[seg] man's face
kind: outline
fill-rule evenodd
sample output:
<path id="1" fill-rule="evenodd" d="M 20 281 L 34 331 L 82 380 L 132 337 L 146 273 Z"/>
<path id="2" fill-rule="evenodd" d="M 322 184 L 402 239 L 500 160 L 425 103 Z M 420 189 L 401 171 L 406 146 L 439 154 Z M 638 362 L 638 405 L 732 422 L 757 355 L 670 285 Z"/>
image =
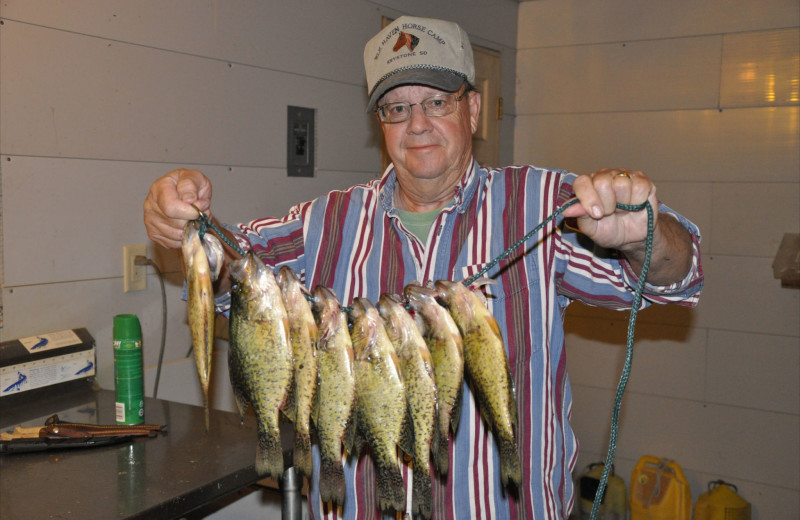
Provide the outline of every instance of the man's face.
<path id="1" fill-rule="evenodd" d="M 408 120 L 398 123 L 381 123 L 388 152 L 401 179 L 431 180 L 440 179 L 450 182 L 456 182 L 468 165 L 471 157 L 471 136 L 477 128 L 478 116 L 480 108 L 480 95 L 476 92 L 471 92 L 458 102 L 456 110 L 449 115 L 438 117 L 430 117 L 425 115 L 420 105 L 414 105 Z M 418 85 L 403 85 L 390 90 L 379 100 L 378 105 L 397 102 L 418 103 L 443 91 L 430 87 Z M 464 92 L 462 87 L 457 94 Z"/>

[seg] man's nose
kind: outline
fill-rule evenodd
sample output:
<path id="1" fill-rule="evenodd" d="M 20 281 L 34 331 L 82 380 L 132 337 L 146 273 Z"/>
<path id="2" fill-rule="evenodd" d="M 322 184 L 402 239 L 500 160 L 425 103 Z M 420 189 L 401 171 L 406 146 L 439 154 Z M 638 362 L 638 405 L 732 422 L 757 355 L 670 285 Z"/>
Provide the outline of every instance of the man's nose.
<path id="1" fill-rule="evenodd" d="M 428 127 L 430 123 L 429 118 L 424 112 L 423 107 L 421 103 L 417 103 L 410 105 L 409 126 L 410 129 L 415 128 L 423 129 Z"/>

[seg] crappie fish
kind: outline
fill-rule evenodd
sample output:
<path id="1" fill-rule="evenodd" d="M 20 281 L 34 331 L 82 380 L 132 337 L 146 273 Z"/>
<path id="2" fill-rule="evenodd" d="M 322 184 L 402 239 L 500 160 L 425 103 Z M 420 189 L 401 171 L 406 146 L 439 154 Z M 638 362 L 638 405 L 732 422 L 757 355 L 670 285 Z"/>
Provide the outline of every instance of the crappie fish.
<path id="1" fill-rule="evenodd" d="M 396 449 L 406 428 L 406 400 L 404 387 L 394 350 L 377 310 L 373 304 L 364 298 L 355 298 L 348 319 L 351 326 L 351 335 L 355 356 L 355 367 L 357 402 L 357 425 L 359 434 L 363 435 L 370 447 L 376 471 L 378 505 L 382 510 L 391 509 L 401 512 L 404 508 L 406 499 L 403 479 Z"/>
<path id="2" fill-rule="evenodd" d="M 209 391 L 212 363 L 212 351 L 214 339 L 215 312 L 214 307 L 214 292 L 212 283 L 217 277 L 220 269 L 212 270 L 209 264 L 209 255 L 220 255 L 215 258 L 222 258 L 222 246 L 214 236 L 206 235 L 202 241 L 199 234 L 200 223 L 195 220 L 187 222 L 184 228 L 181 249 L 187 287 L 187 297 L 188 321 L 196 365 L 203 395 L 206 431 L 209 431 Z M 217 265 L 222 265 L 218 260 Z"/>
<path id="3" fill-rule="evenodd" d="M 432 288 L 424 287 L 416 282 L 405 286 L 404 294 L 409 306 L 413 309 L 414 319 L 425 340 L 431 356 L 438 399 L 438 414 L 436 431 L 431 445 L 434 463 L 437 470 L 441 475 L 446 475 L 449 469 L 449 432 L 456 433 L 460 415 L 464 368 L 463 347 L 462 337 L 450 313 L 435 301 L 436 291 Z"/>
<path id="4" fill-rule="evenodd" d="M 258 440 L 255 467 L 257 473 L 279 479 L 283 472 L 283 457 L 279 425 L 279 411 L 284 405 L 292 381 L 293 371 L 292 348 L 290 342 L 288 318 L 274 274 L 251 250 L 242 258 L 230 264 L 230 273 L 232 284 L 230 322 L 229 371 L 235 398 L 243 419 L 249 403 L 253 408 L 257 420 Z"/>
<path id="5" fill-rule="evenodd" d="M 295 273 L 289 268 L 285 266 L 280 268 L 276 277 L 289 319 L 290 335 L 294 364 L 294 375 L 289 401 L 284 413 L 295 425 L 295 442 L 293 456 L 293 464 L 302 473 L 310 477 L 312 473 L 310 419 L 312 404 L 317 385 L 317 345 L 319 338 L 318 329 L 307 297 L 308 293 Z"/>
<path id="6" fill-rule="evenodd" d="M 517 420 L 516 402 L 509 364 L 499 327 L 495 319 L 477 294 L 459 282 L 440 280 L 435 285 L 439 300 L 450 312 L 463 337 L 465 366 L 481 413 L 491 428 L 499 449 L 501 480 L 505 486 L 512 482 L 519 485 L 521 481 L 521 469 L 516 440 Z"/>
<path id="7" fill-rule="evenodd" d="M 431 518 L 432 498 L 430 465 L 431 445 L 437 418 L 437 392 L 434 380 L 431 355 L 421 334 L 410 314 L 406 311 L 398 296 L 385 294 L 379 297 L 378 309 L 383 320 L 386 331 L 394 347 L 403 377 L 406 393 L 408 412 L 414 434 L 410 438 L 409 446 L 402 447 L 413 459 L 412 513 L 419 513 L 425 518 Z"/>
<path id="8" fill-rule="evenodd" d="M 353 422 L 355 413 L 356 391 L 355 375 L 353 367 L 353 350 L 346 316 L 339 301 L 331 290 L 318 285 L 313 292 L 312 310 L 318 326 L 320 338 L 318 346 L 318 386 L 313 415 L 316 429 L 321 460 L 318 481 L 321 500 L 326 503 L 332 501 L 342 506 L 345 496 L 345 484 L 342 460 L 342 448 L 343 442 L 348 450 L 352 449 L 352 438 L 355 428 Z"/>

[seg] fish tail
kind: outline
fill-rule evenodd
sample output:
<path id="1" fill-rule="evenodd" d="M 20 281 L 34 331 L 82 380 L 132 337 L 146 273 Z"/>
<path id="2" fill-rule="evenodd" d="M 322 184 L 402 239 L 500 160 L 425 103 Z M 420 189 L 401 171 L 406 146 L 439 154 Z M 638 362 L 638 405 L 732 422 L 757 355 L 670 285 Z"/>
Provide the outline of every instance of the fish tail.
<path id="1" fill-rule="evenodd" d="M 323 457 L 321 461 L 319 483 L 320 497 L 323 503 L 332 501 L 340 505 L 343 505 L 345 494 L 345 483 L 343 467 L 341 460 L 331 460 Z"/>
<path id="2" fill-rule="evenodd" d="M 263 476 L 269 476 L 279 480 L 282 476 L 284 468 L 282 447 L 279 430 L 276 430 L 272 432 L 259 429 L 255 468 L 258 475 Z"/>
<path id="3" fill-rule="evenodd" d="M 432 501 L 431 476 L 429 468 L 424 468 L 415 464 L 413 474 L 413 482 L 412 487 L 413 491 L 412 500 L 412 511 L 418 513 L 427 519 L 431 519 Z"/>
<path id="4" fill-rule="evenodd" d="M 446 476 L 449 470 L 449 439 L 447 434 L 442 433 L 441 429 L 437 427 L 431 444 L 434 463 L 437 471 L 441 476 Z"/>
<path id="5" fill-rule="evenodd" d="M 376 467 L 376 475 L 379 507 L 383 510 L 388 510 L 403 511 L 405 507 L 406 501 L 405 487 L 400 468 L 396 465 L 381 467 Z"/>
<path id="6" fill-rule="evenodd" d="M 519 487 L 522 480 L 520 460 L 515 441 L 511 438 L 505 438 L 498 436 L 498 445 L 500 456 L 501 481 L 506 485 L 513 483 Z"/>
<path id="7" fill-rule="evenodd" d="M 297 432 L 295 438 L 293 457 L 293 462 L 296 468 L 303 474 L 310 478 L 312 474 L 311 440 L 310 438 L 310 434 Z"/>

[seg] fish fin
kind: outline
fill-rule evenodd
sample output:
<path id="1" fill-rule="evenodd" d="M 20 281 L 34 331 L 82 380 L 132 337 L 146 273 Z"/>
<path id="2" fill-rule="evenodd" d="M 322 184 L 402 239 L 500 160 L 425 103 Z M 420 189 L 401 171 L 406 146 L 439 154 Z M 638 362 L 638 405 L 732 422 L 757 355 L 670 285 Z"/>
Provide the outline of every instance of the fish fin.
<path id="1" fill-rule="evenodd" d="M 463 385 L 459 388 L 451 411 L 450 420 L 450 428 L 454 436 L 456 434 L 458 429 L 461 412 L 462 403 Z"/>
<path id="2" fill-rule="evenodd" d="M 446 476 L 449 470 L 449 437 L 447 429 L 443 433 L 437 424 L 431 445 L 434 464 L 439 474 L 443 476 Z"/>
<path id="3" fill-rule="evenodd" d="M 234 399 L 236 403 L 240 416 L 240 420 L 244 422 L 245 415 L 249 407 L 249 401 L 244 393 L 241 389 L 234 385 L 233 389 Z"/>
<path id="4" fill-rule="evenodd" d="M 509 366 L 508 370 L 509 390 L 508 400 L 509 398 L 508 406 L 512 428 L 515 435 L 517 434 L 518 421 L 517 404 L 515 387 L 513 378 Z"/>
<path id="5" fill-rule="evenodd" d="M 405 486 L 399 465 L 395 464 L 387 466 L 383 466 L 376 462 L 376 478 L 378 501 L 379 507 L 383 510 L 389 510 L 402 511 L 405 509 L 406 499 Z"/>
<path id="6" fill-rule="evenodd" d="M 277 480 L 281 478 L 284 470 L 282 446 L 279 429 L 271 432 L 259 428 L 255 468 L 258 475 L 263 476 L 269 476 Z"/>
<path id="7" fill-rule="evenodd" d="M 494 317 L 490 315 L 487 319 L 489 328 L 494 335 L 499 339 L 501 343 L 503 342 L 502 335 L 497 321 Z"/>
<path id="8" fill-rule="evenodd" d="M 498 435 L 495 435 L 498 444 L 498 448 L 500 455 L 500 461 L 501 481 L 507 486 L 512 483 L 518 486 L 521 484 L 522 476 L 520 461 L 516 443 L 513 439 L 504 438 Z"/>
<path id="9" fill-rule="evenodd" d="M 293 383 L 288 385 L 286 397 L 283 406 L 280 408 L 283 414 L 291 423 L 296 423 L 297 415 L 296 393 L 295 384 Z"/>
<path id="10" fill-rule="evenodd" d="M 432 501 L 431 476 L 430 472 L 414 464 L 413 473 L 412 477 L 413 481 L 412 486 L 413 491 L 412 496 L 412 511 L 421 515 L 426 519 L 431 519 Z"/>
<path id="11" fill-rule="evenodd" d="M 313 341 L 312 351 L 314 352 L 314 355 L 316 358 L 320 340 L 320 336 L 319 329 L 315 322 L 308 322 L 307 325 L 309 336 Z"/>
<path id="12" fill-rule="evenodd" d="M 473 291 L 485 285 L 492 285 L 499 284 L 498 280 L 490 278 L 486 276 L 482 276 L 471 283 L 469 287 Z"/>
<path id="13" fill-rule="evenodd" d="M 345 481 L 342 460 L 330 460 L 322 458 L 320 467 L 319 484 L 320 499 L 324 503 L 332 501 L 343 506 L 345 495 Z"/>
<path id="14" fill-rule="evenodd" d="M 240 419 L 243 423 L 246 412 L 249 406 L 249 401 L 241 385 L 242 377 L 240 369 L 239 357 L 237 349 L 232 343 L 228 351 L 228 360 L 229 376 L 232 389 L 237 408 L 240 414 Z M 231 330 L 231 337 L 235 337 L 235 330 Z M 230 325 L 233 329 L 233 324 Z"/>
<path id="15" fill-rule="evenodd" d="M 365 446 L 367 441 L 363 434 L 354 422 L 348 425 L 345 440 L 345 447 L 349 457 L 354 457 L 358 459 Z"/>
<path id="16" fill-rule="evenodd" d="M 293 464 L 302 474 L 310 478 L 312 474 L 311 441 L 310 434 L 304 434 L 297 432 L 295 436 L 295 441 L 293 455 Z"/>
<path id="17" fill-rule="evenodd" d="M 214 282 L 218 279 L 224 260 L 224 252 L 222 244 L 216 236 L 206 233 L 201 241 L 202 248 L 208 260 L 211 281 Z"/>
<path id="18" fill-rule="evenodd" d="M 363 447 L 364 441 L 362 437 L 359 441 L 359 436 L 357 430 L 357 426 L 354 421 L 355 413 L 353 413 L 345 428 L 342 442 L 346 451 L 349 456 L 355 453 L 357 457 Z"/>
<path id="19" fill-rule="evenodd" d="M 400 436 L 398 440 L 398 445 L 402 451 L 412 457 L 414 457 L 415 451 L 415 432 L 410 408 L 408 408 L 400 430 Z"/>
<path id="20" fill-rule="evenodd" d="M 318 425 L 320 409 L 320 399 L 318 399 L 318 395 L 316 391 L 312 397 L 311 408 L 309 419 L 312 424 L 316 427 Z"/>

